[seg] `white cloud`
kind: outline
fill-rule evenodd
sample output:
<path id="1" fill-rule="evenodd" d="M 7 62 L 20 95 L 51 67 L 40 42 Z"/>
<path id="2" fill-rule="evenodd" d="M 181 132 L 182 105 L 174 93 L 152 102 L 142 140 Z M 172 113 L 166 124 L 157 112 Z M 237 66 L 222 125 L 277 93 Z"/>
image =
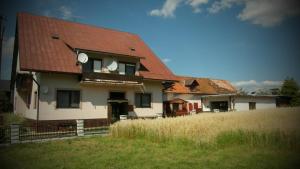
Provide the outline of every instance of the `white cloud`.
<path id="1" fill-rule="evenodd" d="M 300 0 L 220 0 L 213 3 L 212 6 L 207 10 L 211 13 L 217 13 L 223 10 L 230 8 L 234 5 L 243 5 L 244 7 L 242 11 L 238 14 L 237 18 L 243 21 L 248 21 L 254 24 L 260 25 L 264 27 L 268 27 L 277 25 L 281 23 L 284 19 L 291 16 L 300 14 Z"/>
<path id="2" fill-rule="evenodd" d="M 277 81 L 265 80 L 267 81 L 264 81 L 263 80 L 262 85 L 267 86 L 281 86 L 283 83 L 283 81 Z"/>
<path id="3" fill-rule="evenodd" d="M 238 87 L 250 86 L 257 85 L 257 82 L 254 80 L 250 80 L 246 81 L 241 81 L 233 82 L 234 87 L 235 86 Z"/>
<path id="4" fill-rule="evenodd" d="M 2 56 L 5 57 L 13 57 L 14 41 L 14 37 L 12 36 L 10 37 L 6 40 L 3 41 L 2 52 Z"/>
<path id="5" fill-rule="evenodd" d="M 234 6 L 241 6 L 242 9 L 237 16 L 238 19 L 242 21 L 246 21 L 265 27 L 269 27 L 273 26 L 278 25 L 284 21 L 288 17 L 300 14 L 300 0 L 218 0 L 211 3 L 210 7 L 207 9 L 209 13 L 214 14 L 219 12 L 230 8 Z M 165 0 L 165 2 L 161 9 L 155 9 L 149 12 L 149 15 L 154 16 L 161 16 L 165 18 L 175 17 L 175 11 L 182 2 L 186 2 L 184 4 L 188 5 L 192 7 L 194 13 L 198 13 L 202 11 L 200 7 L 203 5 L 208 4 L 209 0 Z"/>
<path id="6" fill-rule="evenodd" d="M 299 14 L 300 12 L 300 4 L 298 0 L 271 0 L 273 1 L 267 0 L 256 0 L 252 1 L 247 1 L 245 9 L 237 17 L 243 21 L 249 21 L 255 24 L 261 25 L 267 27 L 277 25 L 281 23 L 285 18 L 290 16 Z"/>
<path id="7" fill-rule="evenodd" d="M 72 12 L 71 8 L 64 6 L 60 6 L 58 9 L 58 10 L 61 14 L 62 19 L 70 19 L 74 17 Z"/>
<path id="8" fill-rule="evenodd" d="M 172 60 L 168 58 L 164 58 L 161 60 L 165 63 L 171 62 Z"/>
<path id="9" fill-rule="evenodd" d="M 208 8 L 209 13 L 217 13 L 222 10 L 229 8 L 231 8 L 233 4 L 238 2 L 238 0 L 219 0 L 221 1 L 216 1 L 212 4 L 210 8 Z"/>
<path id="10" fill-rule="evenodd" d="M 45 10 L 43 13 L 44 16 L 53 17 L 61 18 L 62 19 L 66 20 L 70 20 L 78 18 L 82 18 L 83 17 L 74 15 L 74 13 L 72 9 L 72 8 L 65 6 L 61 6 L 57 8 L 52 10 Z"/>
<path id="11" fill-rule="evenodd" d="M 273 88 L 280 88 L 283 83 L 283 81 L 277 81 L 267 80 L 258 82 L 255 80 L 247 80 L 243 81 L 239 81 L 233 82 L 232 83 L 237 89 L 242 88 L 246 90 L 252 92 L 250 91 L 266 90 Z"/>
<path id="12" fill-rule="evenodd" d="M 175 16 L 174 13 L 177 8 L 180 4 L 180 3 L 185 2 L 185 4 L 190 6 L 193 8 L 193 12 L 196 13 L 202 12 L 201 11 L 200 7 L 203 3 L 204 4 L 208 3 L 208 0 L 166 0 L 162 8 L 160 9 L 154 9 L 149 12 L 149 15 L 154 16 L 161 16 L 165 18 L 170 18 Z"/>
<path id="13" fill-rule="evenodd" d="M 208 2 L 208 0 L 190 0 L 186 1 L 186 4 L 188 4 L 193 8 L 193 12 L 196 13 L 202 12 L 201 11 L 200 6 L 203 4 L 207 4 Z"/>
<path id="14" fill-rule="evenodd" d="M 160 9 L 155 9 L 149 12 L 151 13 L 148 13 L 152 16 L 161 16 L 166 18 L 170 17 L 174 17 L 174 12 L 178 6 L 179 4 L 182 0 L 166 0 L 162 8 Z"/>

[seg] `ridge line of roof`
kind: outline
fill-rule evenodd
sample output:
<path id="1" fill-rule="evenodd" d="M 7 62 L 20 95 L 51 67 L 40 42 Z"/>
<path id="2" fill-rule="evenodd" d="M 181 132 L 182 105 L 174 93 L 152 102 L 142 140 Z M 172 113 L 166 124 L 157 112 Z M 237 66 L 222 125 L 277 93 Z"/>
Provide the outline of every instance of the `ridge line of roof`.
<path id="1" fill-rule="evenodd" d="M 52 19 L 60 21 L 65 22 L 76 24 L 83 25 L 96 28 L 104 29 L 116 32 L 127 33 L 135 36 L 140 37 L 138 34 L 130 32 L 120 30 L 111 28 L 104 27 L 96 25 L 85 23 L 75 21 L 65 20 L 57 17 L 49 16 L 39 15 L 34 13 L 28 12 L 18 12 L 17 15 L 18 16 L 22 14 L 25 14 L 38 17 L 42 17 L 48 19 Z"/>
<path id="2" fill-rule="evenodd" d="M 176 77 L 183 78 L 188 78 L 193 79 L 191 78 L 197 79 L 201 79 L 216 80 L 222 80 L 230 82 L 229 80 L 221 79 L 217 78 L 203 77 L 195 77 L 191 76 L 179 75 L 175 75 Z"/>

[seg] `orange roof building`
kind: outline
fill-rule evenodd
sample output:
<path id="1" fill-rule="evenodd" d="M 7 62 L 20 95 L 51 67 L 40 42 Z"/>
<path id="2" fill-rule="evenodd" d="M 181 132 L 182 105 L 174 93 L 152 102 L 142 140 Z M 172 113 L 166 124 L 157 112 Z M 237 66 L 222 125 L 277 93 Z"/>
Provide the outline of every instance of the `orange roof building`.
<path id="1" fill-rule="evenodd" d="M 227 111 L 232 109 L 231 105 L 232 103 L 232 96 L 236 94 L 236 90 L 234 86 L 232 86 L 229 82 L 225 80 L 221 80 L 205 78 L 199 78 L 183 76 L 177 76 L 178 81 L 171 84 L 165 87 L 164 92 L 164 97 L 165 101 L 164 112 L 167 116 L 171 116 L 184 115 L 192 113 L 198 113 L 204 111 L 212 111 L 211 105 L 214 105 L 223 111 Z M 179 100 L 177 99 L 185 101 L 180 103 L 174 102 L 174 100 Z M 210 98 L 206 98 L 206 96 L 214 96 Z"/>
<path id="2" fill-rule="evenodd" d="M 89 124 L 98 124 L 97 121 L 101 122 L 105 120 L 108 124 L 120 119 L 121 115 L 132 117 L 155 117 L 160 116 L 162 112 L 163 97 L 163 82 L 178 80 L 169 69 L 138 35 L 131 33 L 52 18 L 24 13 L 17 14 L 17 21 L 14 50 L 12 78 L 12 86 L 14 89 L 14 109 L 16 114 L 22 114 L 29 119 L 41 121 L 73 121 L 79 119 L 87 120 Z"/>
<path id="3" fill-rule="evenodd" d="M 167 85 L 164 90 L 164 97 L 165 101 L 164 110 L 165 114 L 169 116 L 184 115 L 195 113 L 203 112 L 236 111 L 246 111 L 256 109 L 276 108 L 276 96 L 266 95 L 268 96 L 242 95 L 238 94 L 236 88 L 228 81 L 224 80 L 204 78 L 200 78 L 181 76 L 177 76 L 178 81 L 172 84 Z M 182 100 L 182 102 L 173 102 L 177 100 Z"/>
<path id="4" fill-rule="evenodd" d="M 195 94 L 206 95 L 228 94 L 236 93 L 237 91 L 234 86 L 230 84 L 231 83 L 225 80 L 220 80 L 205 78 L 186 77 L 184 76 L 176 76 L 179 81 L 175 83 L 171 86 L 163 90 L 167 93 Z"/>

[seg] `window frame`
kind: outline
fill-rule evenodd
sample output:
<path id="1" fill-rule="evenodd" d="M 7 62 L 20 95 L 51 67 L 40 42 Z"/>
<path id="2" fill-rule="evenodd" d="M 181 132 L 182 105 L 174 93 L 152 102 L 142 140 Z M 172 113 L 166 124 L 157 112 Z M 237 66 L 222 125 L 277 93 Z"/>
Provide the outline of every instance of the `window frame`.
<path id="1" fill-rule="evenodd" d="M 256 102 L 249 102 L 249 110 L 256 110 Z"/>
<path id="2" fill-rule="evenodd" d="M 103 63 L 102 59 L 97 59 L 91 58 L 92 62 L 93 62 L 92 67 L 92 72 L 95 73 L 101 73 L 102 71 Z M 98 72 L 95 71 L 95 61 L 100 61 L 100 71 Z"/>
<path id="3" fill-rule="evenodd" d="M 119 62 L 120 65 L 120 63 L 125 65 L 125 74 L 120 74 L 122 75 L 133 76 L 135 76 L 136 70 L 137 72 L 136 66 L 137 64 L 136 63 L 128 62 Z M 131 74 L 127 74 L 127 66 L 130 65 L 132 67 L 134 67 L 134 74 L 132 75 Z"/>
<path id="4" fill-rule="evenodd" d="M 55 108 L 58 109 L 80 109 L 81 107 L 81 90 L 77 89 L 56 89 L 56 104 Z M 59 91 L 68 92 L 70 93 L 68 93 L 69 95 L 69 100 L 68 107 L 59 107 L 58 100 L 58 93 Z M 72 102 L 72 92 L 79 92 L 79 100 L 78 107 L 76 106 L 77 107 L 73 106 L 73 107 L 71 106 Z"/>
<path id="5" fill-rule="evenodd" d="M 151 108 L 152 106 L 152 93 L 135 93 L 135 107 L 138 108 Z M 144 95 L 149 95 L 150 99 L 148 100 L 150 101 L 149 106 L 144 106 L 143 103 L 143 98 L 142 100 L 143 96 Z M 136 98 L 139 97 L 139 101 L 140 101 L 137 106 L 137 102 Z"/>

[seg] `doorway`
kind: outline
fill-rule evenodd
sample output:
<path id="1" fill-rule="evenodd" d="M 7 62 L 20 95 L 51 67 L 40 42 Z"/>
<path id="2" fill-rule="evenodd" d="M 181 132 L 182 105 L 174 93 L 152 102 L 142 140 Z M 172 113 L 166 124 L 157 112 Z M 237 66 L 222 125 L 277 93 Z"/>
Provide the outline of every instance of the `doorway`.
<path id="1" fill-rule="evenodd" d="M 109 107 L 110 107 L 109 109 L 110 119 L 109 119 L 111 123 L 113 123 L 120 120 L 120 115 L 128 115 L 128 102 L 109 102 Z"/>
<path id="2" fill-rule="evenodd" d="M 249 110 L 255 110 L 256 108 L 256 102 L 249 102 Z"/>
<path id="3" fill-rule="evenodd" d="M 108 100 L 108 118 L 111 124 L 112 123 L 113 123 L 120 120 L 120 115 L 128 115 L 128 101 L 129 100 L 125 99 L 125 93 L 123 92 L 110 92 Z"/>
<path id="4" fill-rule="evenodd" d="M 215 102 L 211 102 L 211 111 L 217 110 L 221 112 L 225 112 L 228 111 L 228 102 L 226 101 L 213 101 Z"/>

